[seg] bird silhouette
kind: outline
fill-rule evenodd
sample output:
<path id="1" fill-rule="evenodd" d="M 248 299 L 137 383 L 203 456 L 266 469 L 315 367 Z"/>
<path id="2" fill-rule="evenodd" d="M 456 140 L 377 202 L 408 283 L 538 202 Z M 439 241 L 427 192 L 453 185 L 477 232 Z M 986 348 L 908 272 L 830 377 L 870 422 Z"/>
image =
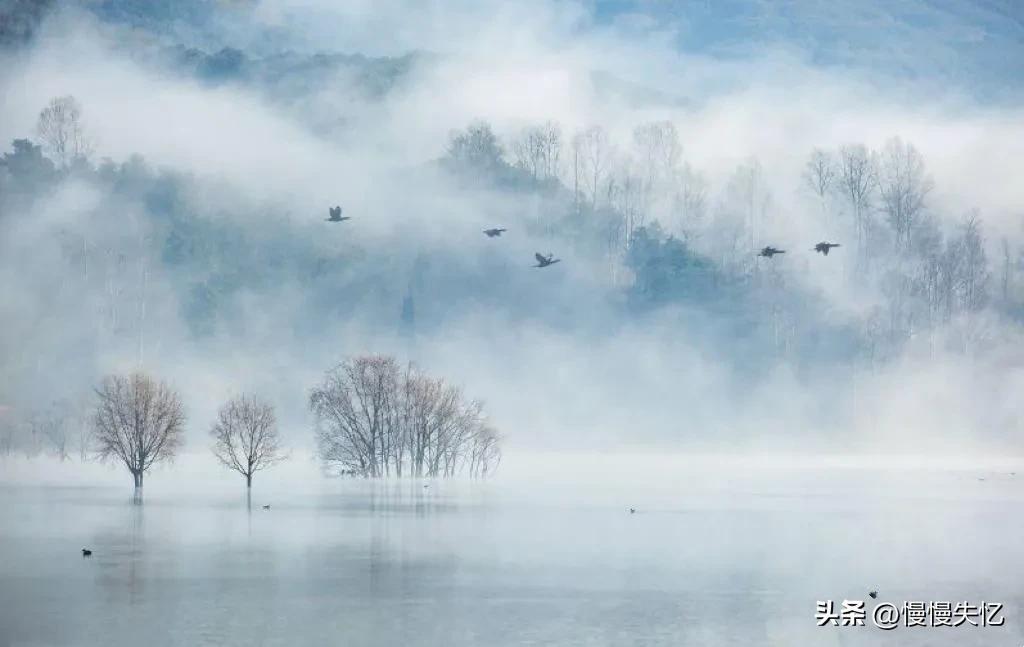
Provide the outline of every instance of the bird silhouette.
<path id="1" fill-rule="evenodd" d="M 482 231 L 490 238 L 496 237 L 500 237 L 502 233 L 508 230 L 504 228 L 491 228 Z"/>
<path id="2" fill-rule="evenodd" d="M 325 219 L 329 222 L 342 222 L 351 219 L 350 217 L 341 217 L 342 209 L 339 205 L 334 207 L 329 207 L 329 213 L 330 215 L 328 219 Z"/>
<path id="3" fill-rule="evenodd" d="M 876 599 L 877 598 L 878 592 L 875 590 L 873 590 L 868 593 L 868 594 L 872 599 Z"/>
<path id="4" fill-rule="evenodd" d="M 766 246 L 760 250 L 758 256 L 770 258 L 777 254 L 782 254 L 786 253 L 785 250 L 778 249 L 771 246 Z"/>
<path id="5" fill-rule="evenodd" d="M 92 550 L 84 548 L 81 550 L 83 557 L 88 557 L 92 555 Z"/>
<path id="6" fill-rule="evenodd" d="M 828 255 L 831 248 L 839 247 L 842 245 L 827 242 L 823 241 L 816 244 L 814 248 L 814 251 L 821 253 L 826 256 Z"/>
<path id="7" fill-rule="evenodd" d="M 549 253 L 546 257 L 539 253 L 535 253 L 535 257 L 539 263 L 533 267 L 542 268 L 560 262 L 561 259 L 554 259 L 553 254 Z"/>
<path id="8" fill-rule="evenodd" d="M 630 514 L 634 514 L 636 513 L 636 509 L 634 508 L 629 508 L 629 510 Z"/>
<path id="9" fill-rule="evenodd" d="M 266 504 L 262 506 L 262 509 L 266 510 L 270 510 L 271 506 L 268 504 Z"/>

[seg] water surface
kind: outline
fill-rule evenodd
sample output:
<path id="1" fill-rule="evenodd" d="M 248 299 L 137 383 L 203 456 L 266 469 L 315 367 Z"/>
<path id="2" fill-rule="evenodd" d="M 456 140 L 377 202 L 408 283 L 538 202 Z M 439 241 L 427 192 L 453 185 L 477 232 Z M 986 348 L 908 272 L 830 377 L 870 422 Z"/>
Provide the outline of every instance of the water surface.
<path id="1" fill-rule="evenodd" d="M 239 488 L 180 487 L 173 492 L 150 480 L 142 506 L 133 504 L 130 487 L 0 485 L 0 645 L 102 645 L 144 647 L 211 645 L 990 645 L 1024 645 L 1024 480 L 1007 472 L 964 469 L 752 469 L 744 465 L 712 470 L 658 465 L 641 477 L 556 474 L 548 470 L 487 483 L 375 483 L 330 480 L 310 492 L 256 487 L 251 510 Z M 934 628 L 816 627 L 816 600 L 864 599 L 872 588 L 880 592 L 879 600 L 999 601 L 1005 604 L 1006 626 L 999 628 Z M 82 546 L 95 550 L 91 559 L 80 556 Z"/>

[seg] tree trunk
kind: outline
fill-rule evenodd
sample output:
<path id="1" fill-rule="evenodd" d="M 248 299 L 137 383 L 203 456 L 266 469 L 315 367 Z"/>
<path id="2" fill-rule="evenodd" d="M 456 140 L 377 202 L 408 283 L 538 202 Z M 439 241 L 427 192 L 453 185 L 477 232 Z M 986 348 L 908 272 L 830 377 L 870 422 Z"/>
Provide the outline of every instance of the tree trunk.
<path id="1" fill-rule="evenodd" d="M 252 474 L 250 474 L 252 473 L 246 474 L 246 482 L 247 488 L 251 488 L 252 480 Z"/>

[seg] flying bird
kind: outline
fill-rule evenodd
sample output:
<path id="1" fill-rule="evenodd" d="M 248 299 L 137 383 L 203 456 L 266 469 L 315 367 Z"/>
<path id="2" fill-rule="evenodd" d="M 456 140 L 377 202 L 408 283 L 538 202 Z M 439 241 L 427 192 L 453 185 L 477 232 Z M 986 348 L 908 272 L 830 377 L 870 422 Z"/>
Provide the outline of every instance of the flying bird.
<path id="1" fill-rule="evenodd" d="M 877 598 L 878 592 L 875 590 L 873 590 L 868 593 L 868 594 L 872 599 L 876 599 Z"/>
<path id="2" fill-rule="evenodd" d="M 816 244 L 814 248 L 814 251 L 821 253 L 826 256 L 828 255 L 831 248 L 839 247 L 842 245 L 827 242 L 823 241 Z"/>
<path id="3" fill-rule="evenodd" d="M 263 511 L 264 510 L 270 510 L 271 506 L 268 504 L 266 504 L 262 506 Z"/>
<path id="4" fill-rule="evenodd" d="M 326 220 L 329 222 L 342 222 L 351 219 L 350 217 L 341 217 L 342 209 L 339 205 L 334 207 L 329 207 L 329 211 L 330 217 Z"/>
<path id="5" fill-rule="evenodd" d="M 634 508 L 629 508 L 629 510 L 630 514 L 634 514 L 636 513 L 636 509 Z"/>
<path id="6" fill-rule="evenodd" d="M 554 259 L 553 254 L 549 253 L 546 257 L 539 253 L 535 253 L 535 257 L 539 263 L 533 267 L 542 268 L 560 262 L 561 259 Z"/>
<path id="7" fill-rule="evenodd" d="M 487 229 L 482 231 L 490 238 L 496 237 L 500 237 L 502 233 L 508 230 L 504 228 L 493 228 Z"/>
<path id="8" fill-rule="evenodd" d="M 758 255 L 762 257 L 771 258 L 777 254 L 784 254 L 786 250 L 782 250 L 769 246 L 767 246 L 760 250 Z"/>
<path id="9" fill-rule="evenodd" d="M 83 557 L 88 557 L 92 555 L 92 550 L 84 548 L 81 550 Z"/>

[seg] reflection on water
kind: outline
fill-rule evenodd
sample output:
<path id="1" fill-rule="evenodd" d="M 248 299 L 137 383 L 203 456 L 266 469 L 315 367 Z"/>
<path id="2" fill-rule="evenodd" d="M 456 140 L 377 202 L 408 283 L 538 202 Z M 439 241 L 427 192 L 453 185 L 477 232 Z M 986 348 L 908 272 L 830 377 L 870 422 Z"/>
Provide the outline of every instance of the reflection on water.
<path id="1" fill-rule="evenodd" d="M 479 484 L 338 482 L 317 494 L 218 492 L 169 493 L 150 487 L 141 506 L 117 488 L 0 488 L 0 645 L 568 645 L 935 645 L 1020 645 L 1023 639 L 1024 483 L 1006 475 L 979 480 L 967 472 L 874 473 L 840 470 L 795 473 L 673 474 L 632 483 L 562 479 Z M 864 599 L 871 588 L 886 600 L 993 600 L 1005 603 L 1006 627 L 937 629 L 817 628 L 813 619 L 816 599 Z M 91 558 L 80 556 L 83 546 L 95 550 Z"/>

